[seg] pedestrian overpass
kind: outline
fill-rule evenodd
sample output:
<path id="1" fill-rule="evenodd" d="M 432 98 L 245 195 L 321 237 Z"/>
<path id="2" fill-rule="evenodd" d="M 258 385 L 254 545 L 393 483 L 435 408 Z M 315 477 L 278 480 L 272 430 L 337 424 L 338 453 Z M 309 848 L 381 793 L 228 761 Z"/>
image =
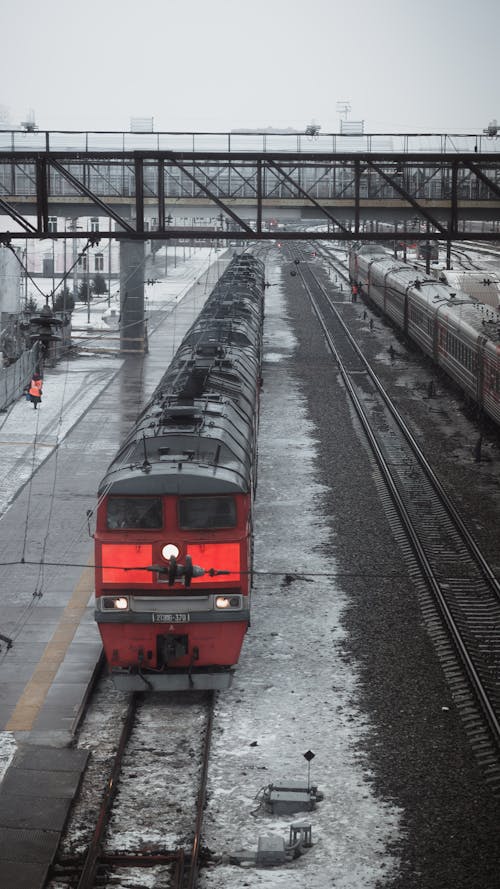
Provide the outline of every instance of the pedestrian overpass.
<path id="1" fill-rule="evenodd" d="M 90 246 L 105 238 L 120 241 L 122 280 L 122 348 L 142 349 L 146 339 L 144 328 L 144 241 L 154 242 L 154 246 L 180 241 L 239 242 L 325 239 L 345 242 L 369 240 L 409 242 L 437 240 L 446 244 L 449 257 L 452 241 L 500 241 L 500 139 L 495 131 L 469 135 L 409 134 L 228 133 L 72 133 L 29 131 L 0 131 L 0 244 L 12 249 L 16 242 L 34 239 L 87 239 Z"/>
<path id="2" fill-rule="evenodd" d="M 430 237 L 446 241 L 469 239 L 496 240 L 500 234 L 500 139 L 495 135 L 361 135 L 251 134 L 69 133 L 0 131 L 0 237 L 3 242 L 18 238 L 69 238 L 95 235 L 96 225 L 89 222 L 98 218 L 99 238 L 134 240 L 163 240 L 176 238 L 234 240 L 265 240 L 275 238 L 278 227 L 280 240 L 316 238 L 318 233 L 307 228 L 321 226 L 322 237 L 331 240 L 361 240 L 376 237 L 382 240 L 424 240 Z M 63 222 L 80 219 L 78 232 Z"/>

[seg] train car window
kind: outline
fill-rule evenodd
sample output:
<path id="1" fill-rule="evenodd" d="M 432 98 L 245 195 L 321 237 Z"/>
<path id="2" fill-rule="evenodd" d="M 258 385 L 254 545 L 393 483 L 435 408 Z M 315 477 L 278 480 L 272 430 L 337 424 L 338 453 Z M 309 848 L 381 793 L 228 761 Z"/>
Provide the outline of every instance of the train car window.
<path id="1" fill-rule="evenodd" d="M 236 504 L 233 497 L 206 497 L 200 498 L 190 497 L 179 499 L 179 527 L 184 530 L 227 528 L 236 526 Z"/>
<path id="2" fill-rule="evenodd" d="M 161 498 L 157 497 L 109 497 L 107 504 L 107 529 L 127 528 L 154 529 L 162 527 L 162 509 Z"/>

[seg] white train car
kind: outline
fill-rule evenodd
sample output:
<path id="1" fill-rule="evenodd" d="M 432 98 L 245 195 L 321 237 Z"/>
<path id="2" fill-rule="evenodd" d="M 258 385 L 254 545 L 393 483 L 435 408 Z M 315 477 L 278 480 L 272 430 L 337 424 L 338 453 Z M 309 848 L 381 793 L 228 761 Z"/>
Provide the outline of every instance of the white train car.
<path id="1" fill-rule="evenodd" d="M 351 281 L 357 283 L 364 295 L 370 298 L 393 323 L 422 348 L 462 389 L 470 398 L 496 422 L 500 424 L 500 313 L 462 290 L 453 289 L 448 283 L 434 279 L 424 279 L 415 267 L 395 260 L 379 245 L 368 244 L 351 251 L 349 264 Z"/>
<path id="2" fill-rule="evenodd" d="M 473 270 L 453 269 L 449 270 L 442 268 L 433 269 L 431 273 L 441 282 L 450 286 L 453 290 L 464 292 L 486 305 L 490 306 L 496 311 L 500 311 L 500 278 L 497 273 L 484 270 Z"/>

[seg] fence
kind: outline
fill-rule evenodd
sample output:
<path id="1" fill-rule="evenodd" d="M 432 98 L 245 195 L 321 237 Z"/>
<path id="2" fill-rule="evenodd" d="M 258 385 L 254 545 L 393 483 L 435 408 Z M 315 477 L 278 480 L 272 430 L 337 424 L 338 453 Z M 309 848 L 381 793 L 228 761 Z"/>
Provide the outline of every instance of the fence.
<path id="1" fill-rule="evenodd" d="M 0 369 L 0 411 L 6 411 L 9 405 L 19 397 L 23 390 L 24 386 L 28 384 L 40 360 L 41 348 L 38 342 L 28 351 L 24 352 L 16 362 L 7 367 Z"/>

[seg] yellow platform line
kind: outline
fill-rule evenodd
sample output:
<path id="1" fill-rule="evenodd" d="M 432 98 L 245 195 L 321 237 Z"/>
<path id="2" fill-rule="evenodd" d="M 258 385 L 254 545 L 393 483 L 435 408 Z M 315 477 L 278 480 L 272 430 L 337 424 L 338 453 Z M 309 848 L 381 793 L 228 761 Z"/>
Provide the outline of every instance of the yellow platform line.
<path id="1" fill-rule="evenodd" d="M 0 446 L 5 447 L 15 446 L 13 447 L 21 446 L 34 445 L 34 439 L 24 440 L 10 440 L 8 441 L 0 439 Z M 57 442 L 48 443 L 43 441 L 35 441 L 36 447 L 42 447 L 53 448 L 56 446 Z"/>
<path id="2" fill-rule="evenodd" d="M 40 660 L 31 678 L 27 684 L 16 706 L 6 727 L 7 731 L 27 731 L 31 730 L 42 707 L 60 666 L 74 637 L 83 615 L 87 607 L 94 584 L 94 576 L 91 568 L 86 568 L 83 572 L 65 609 L 51 639 L 48 643 Z"/>

